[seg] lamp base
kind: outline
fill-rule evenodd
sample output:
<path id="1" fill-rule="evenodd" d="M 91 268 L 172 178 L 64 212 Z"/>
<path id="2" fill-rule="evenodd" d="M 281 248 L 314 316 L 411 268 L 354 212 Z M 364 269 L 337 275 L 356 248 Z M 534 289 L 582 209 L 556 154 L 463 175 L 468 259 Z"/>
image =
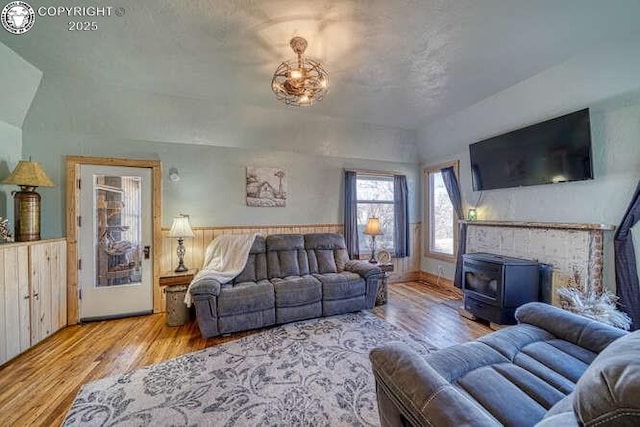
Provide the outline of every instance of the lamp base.
<path id="1" fill-rule="evenodd" d="M 376 237 L 375 235 L 371 235 L 371 255 L 369 261 L 369 263 L 373 264 L 377 264 L 378 262 L 375 255 L 376 253 Z"/>
<path id="2" fill-rule="evenodd" d="M 41 197 L 36 191 L 24 190 L 13 192 L 14 198 L 15 232 L 15 239 L 17 242 L 36 241 L 41 240 L 40 229 L 40 213 Z"/>
<path id="3" fill-rule="evenodd" d="M 184 272 L 188 271 L 188 268 L 182 263 L 173 271 L 177 273 L 180 272 Z"/>
<path id="4" fill-rule="evenodd" d="M 184 256 L 186 252 L 186 250 L 183 243 L 183 238 L 178 238 L 177 256 L 178 258 L 179 263 L 178 267 L 173 271 L 176 272 L 183 272 L 188 271 L 188 268 L 185 266 L 184 261 Z"/>

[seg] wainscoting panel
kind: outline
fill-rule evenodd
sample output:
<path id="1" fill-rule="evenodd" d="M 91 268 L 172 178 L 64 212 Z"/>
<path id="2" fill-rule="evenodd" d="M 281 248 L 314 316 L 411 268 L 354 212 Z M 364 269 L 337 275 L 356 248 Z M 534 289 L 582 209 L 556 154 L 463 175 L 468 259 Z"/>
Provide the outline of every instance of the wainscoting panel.
<path id="1" fill-rule="evenodd" d="M 183 240 L 186 250 L 184 262 L 188 268 L 201 268 L 207 246 L 216 236 L 224 234 L 236 234 L 257 233 L 264 236 L 274 234 L 343 233 L 343 224 L 313 224 L 310 225 L 247 226 L 213 227 L 193 227 L 195 237 Z M 394 259 L 394 272 L 390 274 L 390 282 L 395 282 L 411 280 L 416 280 L 419 276 L 420 264 L 420 223 L 414 223 L 410 225 L 411 256 L 406 258 Z M 161 274 L 174 270 L 178 264 L 176 251 L 177 245 L 177 239 L 168 237 L 169 228 L 162 228 L 162 243 L 160 263 Z M 162 306 L 164 310 L 164 293 L 162 297 L 163 301 Z"/>

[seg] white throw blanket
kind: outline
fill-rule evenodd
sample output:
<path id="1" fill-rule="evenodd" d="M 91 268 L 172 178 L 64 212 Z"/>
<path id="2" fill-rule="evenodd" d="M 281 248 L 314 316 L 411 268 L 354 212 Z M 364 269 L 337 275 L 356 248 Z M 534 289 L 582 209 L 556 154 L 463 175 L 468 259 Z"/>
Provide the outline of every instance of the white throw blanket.
<path id="1" fill-rule="evenodd" d="M 223 284 L 228 282 L 241 273 L 245 266 L 248 259 L 249 252 L 257 234 L 224 234 L 217 237 L 211 241 L 206 250 L 205 257 L 202 269 L 195 275 L 186 294 L 184 301 L 186 305 L 190 307 L 192 302 L 190 291 L 192 285 L 199 280 L 206 278 L 214 279 Z"/>

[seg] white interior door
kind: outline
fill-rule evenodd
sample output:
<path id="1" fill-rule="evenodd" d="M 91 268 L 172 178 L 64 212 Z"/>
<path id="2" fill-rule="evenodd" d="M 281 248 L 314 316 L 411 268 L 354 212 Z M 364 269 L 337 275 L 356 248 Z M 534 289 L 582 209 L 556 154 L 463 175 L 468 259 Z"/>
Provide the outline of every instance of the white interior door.
<path id="1" fill-rule="evenodd" d="M 153 278 L 153 267 L 150 252 L 152 237 L 152 186 L 151 169 L 144 168 L 87 165 L 80 165 L 81 184 L 80 188 L 78 236 L 80 267 L 78 277 L 80 320 L 85 321 L 121 317 L 151 313 L 153 308 L 152 286 Z"/>

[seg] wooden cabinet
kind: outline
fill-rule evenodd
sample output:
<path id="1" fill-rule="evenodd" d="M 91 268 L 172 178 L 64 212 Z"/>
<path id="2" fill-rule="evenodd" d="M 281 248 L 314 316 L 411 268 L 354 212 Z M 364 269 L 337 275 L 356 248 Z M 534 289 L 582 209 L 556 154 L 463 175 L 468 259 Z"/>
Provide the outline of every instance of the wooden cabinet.
<path id="1" fill-rule="evenodd" d="M 0 275 L 0 329 L 0 364 L 14 357 L 30 347 L 30 307 L 29 300 L 30 296 L 29 285 L 28 246 L 11 245 L 5 248 L 0 247 L 0 267 L 2 271 Z"/>
<path id="2" fill-rule="evenodd" d="M 44 241 L 6 244 L 0 245 L 0 365 L 67 325 L 66 290 L 66 241 L 59 239 Z"/>

